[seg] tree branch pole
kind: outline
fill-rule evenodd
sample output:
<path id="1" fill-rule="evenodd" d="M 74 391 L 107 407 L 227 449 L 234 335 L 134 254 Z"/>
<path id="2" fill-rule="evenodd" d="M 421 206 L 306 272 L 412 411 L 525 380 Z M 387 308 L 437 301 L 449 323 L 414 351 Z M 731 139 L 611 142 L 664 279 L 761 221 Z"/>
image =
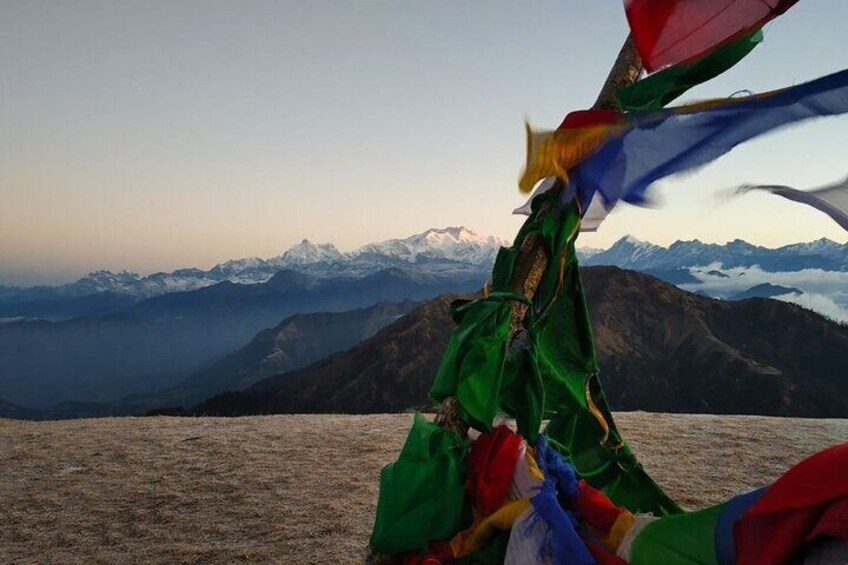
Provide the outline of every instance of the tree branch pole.
<path id="1" fill-rule="evenodd" d="M 513 289 L 529 299 L 533 297 L 540 281 L 551 260 L 540 237 L 532 232 L 521 244 L 519 256 L 515 266 L 513 278 Z M 634 44 L 628 35 L 592 109 L 616 109 L 615 93 L 624 86 L 634 83 L 638 78 L 642 70 L 642 65 Z M 460 405 L 455 397 L 449 397 L 442 402 L 435 417 L 435 422 L 442 427 L 455 430 L 463 437 L 468 434 L 468 426 L 460 417 Z M 527 308 L 525 304 L 514 301 L 510 334 L 514 337 L 517 332 L 523 328 Z M 375 555 L 368 549 L 365 564 L 388 564 L 396 562 L 391 556 Z M 539 212 L 559 216 L 561 211 L 555 206 L 548 206 Z M 562 184 L 560 183 L 554 190 L 562 190 Z"/>
<path id="2" fill-rule="evenodd" d="M 513 277 L 513 290 L 529 299 L 533 298 L 543 275 L 551 262 L 541 237 L 536 233 L 531 232 L 521 244 L 518 258 L 515 265 Z M 631 35 L 627 36 L 592 109 L 617 109 L 615 94 L 620 88 L 635 83 L 642 71 L 643 67 Z M 455 429 L 464 435 L 467 431 L 467 426 L 460 420 L 457 399 L 452 397 L 445 400 L 439 408 L 436 417 L 436 423 L 444 427 Z M 514 301 L 512 307 L 511 335 L 514 337 L 524 326 L 527 304 Z M 549 205 L 540 210 L 540 214 L 561 215 L 557 206 Z M 553 190 L 563 189 L 561 181 L 557 181 L 558 185 Z"/>

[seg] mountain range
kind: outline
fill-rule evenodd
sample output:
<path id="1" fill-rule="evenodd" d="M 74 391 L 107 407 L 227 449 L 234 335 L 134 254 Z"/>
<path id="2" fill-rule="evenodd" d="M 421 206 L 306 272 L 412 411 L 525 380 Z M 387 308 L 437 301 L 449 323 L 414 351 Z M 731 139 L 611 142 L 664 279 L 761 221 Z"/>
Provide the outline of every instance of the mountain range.
<path id="1" fill-rule="evenodd" d="M 366 245 L 344 254 L 330 244 L 317 245 L 304 241 L 275 258 L 226 261 L 206 271 L 187 269 L 141 277 L 128 273 L 97 272 L 66 286 L 22 288 L 0 288 L 0 342 L 0 396 L 13 404 L 42 409 L 60 403 L 113 403 L 129 397 L 147 397 L 169 391 L 193 375 L 246 345 L 259 331 L 277 326 L 283 319 L 299 313 L 340 312 L 372 306 L 381 301 L 421 301 L 444 293 L 471 292 L 483 286 L 502 240 L 460 227 L 429 230 L 409 237 Z M 733 300 L 759 296 L 797 303 L 839 321 L 848 322 L 848 246 L 825 239 L 770 249 L 736 241 L 723 245 L 679 241 L 665 248 L 625 236 L 607 250 L 580 249 L 582 265 L 615 264 L 642 271 L 697 294 Z"/>
<path id="2" fill-rule="evenodd" d="M 202 367 L 243 346 L 262 329 L 274 327 L 287 317 L 297 313 L 337 312 L 370 306 L 382 301 L 424 300 L 448 292 L 477 290 L 483 285 L 481 275 L 449 278 L 428 277 L 398 269 L 386 269 L 359 279 L 319 279 L 292 271 L 279 271 L 265 283 L 243 284 L 225 282 L 192 291 L 167 294 L 144 300 L 121 310 L 101 316 L 85 316 L 57 322 L 41 321 L 19 321 L 0 324 L 0 396 L 13 403 L 37 409 L 68 400 L 82 402 L 111 402 L 131 394 L 148 394 L 169 389 Z"/>
<path id="3" fill-rule="evenodd" d="M 441 229 L 434 228 L 402 239 L 394 239 L 368 244 L 344 254 L 332 244 L 315 244 L 305 239 L 278 256 L 267 259 L 253 258 L 229 260 L 206 270 L 188 268 L 142 276 L 129 272 L 114 273 L 107 270 L 93 272 L 72 283 L 58 286 L 41 286 L 25 288 L 0 286 L 0 318 L 42 318 L 56 320 L 75 316 L 103 314 L 148 298 L 174 293 L 196 290 L 225 282 L 236 284 L 253 284 L 267 282 L 279 271 L 293 271 L 316 278 L 357 279 L 388 269 L 399 269 L 415 273 L 422 277 L 443 279 L 474 276 L 485 278 L 500 247 L 509 243 L 493 236 L 485 236 L 463 227 L 450 227 Z"/>
<path id="4" fill-rule="evenodd" d="M 0 285 L 0 319 L 33 318 L 60 320 L 76 316 L 105 314 L 129 306 L 146 298 L 198 289 L 222 283 L 251 284 L 266 282 L 278 271 L 290 270 L 317 278 L 361 278 L 384 269 L 397 268 L 428 277 L 487 276 L 499 247 L 509 243 L 501 238 L 482 235 L 464 227 L 433 228 L 412 236 L 368 244 L 344 254 L 331 243 L 317 244 L 304 240 L 278 256 L 267 259 L 251 258 L 225 261 L 207 270 L 188 268 L 142 276 L 128 272 L 115 273 L 105 270 L 93 272 L 72 283 L 58 286 L 14 287 Z M 795 272 L 813 269 L 831 272 L 848 272 L 848 244 L 840 244 L 827 239 L 789 245 L 772 249 L 737 240 L 722 245 L 691 241 L 677 241 L 666 248 L 625 235 L 607 250 L 583 248 L 577 251 L 584 265 L 612 265 L 651 273 L 676 284 L 697 283 L 688 270 L 693 267 L 717 265 L 724 269 L 757 266 L 766 272 Z"/>
<path id="5" fill-rule="evenodd" d="M 842 244 L 823 238 L 812 242 L 792 244 L 776 248 L 770 248 L 754 245 L 738 239 L 722 244 L 709 244 L 697 240 L 677 241 L 666 247 L 642 241 L 632 236 L 624 236 L 606 250 L 587 250 L 581 257 L 583 265 L 610 265 L 642 271 L 657 270 L 672 270 L 697 266 L 720 265 L 725 269 L 758 265 L 763 270 L 773 272 L 790 272 L 808 269 L 818 269 L 826 271 L 848 271 L 848 243 Z"/>
<path id="6" fill-rule="evenodd" d="M 753 297 L 769 297 L 803 306 L 842 323 L 848 323 L 848 244 L 841 244 L 825 238 L 810 242 L 793 244 L 773 249 L 750 244 L 741 240 L 735 240 L 723 245 L 705 243 L 698 241 L 678 241 L 665 248 L 626 235 L 607 250 L 587 250 L 582 257 L 582 265 L 612 265 L 644 272 L 695 293 L 730 300 L 735 300 Z"/>
<path id="7" fill-rule="evenodd" d="M 602 378 L 611 405 L 617 410 L 848 417 L 848 385 L 843 376 L 848 358 L 848 328 L 792 304 L 757 298 L 736 302 L 701 297 L 644 274 L 607 267 L 591 267 L 583 270 Z M 441 297 L 417 309 L 356 346 L 303 369 L 263 379 L 246 391 L 222 394 L 195 407 L 197 415 L 229 415 L 314 412 L 391 412 L 431 406 L 426 395 L 454 326 L 448 314 L 449 297 Z"/>

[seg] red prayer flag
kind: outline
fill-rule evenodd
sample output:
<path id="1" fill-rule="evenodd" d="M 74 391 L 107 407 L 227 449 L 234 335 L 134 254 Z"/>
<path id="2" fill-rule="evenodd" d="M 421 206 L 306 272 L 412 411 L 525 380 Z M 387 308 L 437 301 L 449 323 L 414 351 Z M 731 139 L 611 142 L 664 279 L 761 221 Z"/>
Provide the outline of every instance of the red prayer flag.
<path id="1" fill-rule="evenodd" d="M 799 547 L 821 534 L 848 540 L 848 442 L 823 451 L 806 459 L 791 469 L 766 490 L 762 496 L 735 524 L 733 530 L 739 564 L 778 563 L 788 562 Z"/>
<path id="2" fill-rule="evenodd" d="M 719 46 L 735 39 L 762 26 L 794 5 L 799 0 L 624 0 L 626 13 L 637 49 L 648 72 L 670 65 L 693 61 Z"/>
<path id="3" fill-rule="evenodd" d="M 601 533 L 605 534 L 609 533 L 616 521 L 625 511 L 617 506 L 602 492 L 596 489 L 581 479 L 580 484 L 580 491 L 574 503 L 575 509 L 583 520 Z"/>
<path id="4" fill-rule="evenodd" d="M 468 475 L 466 481 L 466 488 L 473 505 L 484 517 L 493 513 L 503 505 L 511 484 L 522 438 L 502 424 L 477 438 L 471 447 L 467 461 Z"/>

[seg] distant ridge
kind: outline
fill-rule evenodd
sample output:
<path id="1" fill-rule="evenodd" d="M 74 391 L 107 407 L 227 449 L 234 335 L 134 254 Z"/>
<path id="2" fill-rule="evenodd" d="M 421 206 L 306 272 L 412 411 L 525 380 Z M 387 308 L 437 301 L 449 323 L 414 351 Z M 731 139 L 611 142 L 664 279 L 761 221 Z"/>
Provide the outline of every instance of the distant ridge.
<path id="1" fill-rule="evenodd" d="M 40 417 L 41 413 L 35 410 L 19 406 L 4 400 L 5 399 L 0 398 L 0 418 L 19 419 L 36 419 Z"/>
<path id="2" fill-rule="evenodd" d="M 610 265 L 639 270 L 672 270 L 684 267 L 706 266 L 717 263 L 726 268 L 758 266 L 764 270 L 789 272 L 815 268 L 827 271 L 848 271 L 848 243 L 842 245 L 824 237 L 812 242 L 792 244 L 776 248 L 757 246 L 738 239 L 722 244 L 708 244 L 698 240 L 684 241 L 679 240 L 666 247 L 643 241 L 629 235 L 619 239 L 609 249 L 599 252 L 595 250 L 581 257 L 583 265 Z"/>
<path id="3" fill-rule="evenodd" d="M 508 246 L 509 242 L 498 237 L 483 235 L 464 227 L 430 228 L 429 230 L 400 239 L 392 239 L 364 245 L 350 252 L 342 253 L 332 243 L 316 244 L 304 239 L 280 255 L 267 259 L 249 258 L 224 261 L 208 270 L 188 268 L 142 276 L 126 271 L 115 273 L 105 270 L 94 271 L 72 283 L 58 286 L 15 287 L 0 285 L 0 304 L 14 300 L 18 302 L 49 293 L 55 298 L 83 297 L 106 292 L 139 298 L 195 289 L 225 281 L 244 284 L 264 282 L 281 269 L 290 269 L 319 277 L 333 276 L 358 277 L 388 267 L 413 267 L 438 274 L 459 270 L 489 269 L 500 246 Z M 578 252 L 584 265 L 611 265 L 639 270 L 654 269 L 664 270 L 721 263 L 725 268 L 758 265 L 766 270 L 793 271 L 810 268 L 841 271 L 848 271 L 848 244 L 840 244 L 826 238 L 774 248 L 753 245 L 739 239 L 723 244 L 709 244 L 696 240 L 675 242 L 667 248 L 626 235 L 615 242 L 609 249 L 581 248 Z"/>
<path id="4" fill-rule="evenodd" d="M 23 288 L 0 285 L 0 318 L 38 318 L 58 320 L 84 315 L 100 315 L 124 308 L 143 299 L 206 288 L 220 283 L 255 284 L 267 282 L 281 270 L 295 271 L 318 279 L 360 279 L 388 269 L 399 269 L 405 272 L 415 272 L 417 277 L 443 280 L 474 277 L 485 281 L 500 246 L 509 244 L 505 240 L 480 234 L 465 227 L 430 228 L 429 230 L 400 239 L 393 239 L 367 244 L 350 252 L 342 253 L 332 244 L 316 244 L 304 239 L 280 255 L 268 259 L 250 258 L 225 261 L 208 270 L 189 268 L 143 276 L 126 271 L 115 273 L 105 270 L 93 272 L 72 283 L 58 286 L 42 286 Z"/>
<path id="5" fill-rule="evenodd" d="M 367 307 L 379 301 L 426 300 L 447 292 L 463 292 L 479 289 L 489 277 L 495 255 L 503 241 L 459 227 L 428 230 L 409 237 L 366 245 L 354 252 L 340 253 L 334 246 L 303 241 L 275 259 L 227 261 L 208 271 L 185 269 L 144 278 L 147 285 L 159 276 L 169 291 L 148 298 L 123 292 L 138 279 L 135 275 L 102 271 L 71 285 L 25 289 L 0 287 L 0 366 L 4 366 L 0 395 L 11 402 L 41 409 L 64 401 L 111 402 L 129 395 L 145 395 L 169 389 L 200 368 L 246 344 L 259 330 L 277 325 L 283 318 L 299 312 L 332 312 Z M 627 236 L 606 250 L 580 251 L 582 265 L 615 263 L 652 275 L 694 293 L 729 300 L 763 295 L 812 309 L 836 321 L 848 323 L 848 246 L 827 239 L 769 249 L 736 240 L 724 245 L 679 241 L 666 248 Z M 204 286 L 192 290 L 173 292 L 190 281 L 202 280 Z M 101 290 L 113 284 L 118 290 Z"/>
<path id="6" fill-rule="evenodd" d="M 237 284 L 227 281 L 192 291 L 167 294 L 150 298 L 116 312 L 99 316 L 85 316 L 57 322 L 39 321 L 22 321 L 0 324 L 0 366 L 4 369 L 0 382 L 0 396 L 27 406 L 42 408 L 67 400 L 83 402 L 110 402 L 134 394 L 145 395 L 171 388 L 209 362 L 242 347 L 262 329 L 276 326 L 282 320 L 296 313 L 338 312 L 371 306 L 380 302 L 422 301 L 452 291 L 465 292 L 481 288 L 486 276 L 480 273 L 464 276 L 438 277 L 403 268 L 386 268 L 359 279 L 319 278 L 291 270 L 279 271 L 265 283 Z"/>
<path id="7" fill-rule="evenodd" d="M 112 292 L 140 297 L 149 297 L 167 293 L 197 289 L 224 281 L 246 284 L 264 282 L 280 270 L 292 269 L 316 276 L 340 276 L 359 277 L 387 267 L 427 266 L 433 263 L 449 263 L 459 270 L 464 266 L 488 265 L 493 261 L 499 247 L 509 242 L 493 236 L 482 235 L 465 227 L 429 228 L 403 239 L 391 239 L 364 245 L 350 252 L 342 253 L 332 243 L 316 244 L 304 239 L 280 255 L 268 259 L 252 258 L 229 260 L 218 264 L 208 270 L 188 268 L 142 276 L 126 271 L 115 273 L 105 270 L 94 271 L 72 283 L 54 287 L 47 286 L 29 287 L 29 289 L 52 289 L 64 296 L 81 296 L 105 292 Z M 0 299 L 27 289 L 0 285 Z"/>
<path id="8" fill-rule="evenodd" d="M 58 286 L 42 286 L 23 288 L 0 285 L 0 319 L 35 318 L 58 320 L 81 315 L 98 315 L 115 311 L 146 298 L 199 289 L 221 283 L 252 284 L 265 282 L 281 270 L 292 270 L 318 278 L 361 278 L 385 269 L 398 268 L 430 277 L 443 278 L 472 275 L 485 278 L 491 269 L 499 247 L 509 245 L 506 240 L 477 233 L 465 227 L 430 228 L 408 237 L 366 244 L 350 252 L 340 252 L 332 243 L 316 244 L 306 238 L 280 255 L 267 259 L 249 258 L 224 261 L 208 270 L 188 268 L 142 276 L 128 272 L 95 271 L 72 283 Z M 675 284 L 693 283 L 686 269 L 718 265 L 724 269 L 756 266 L 768 272 L 797 272 L 808 268 L 848 273 L 848 244 L 840 244 L 825 238 L 810 242 L 788 245 L 772 249 L 737 240 L 722 244 L 707 244 L 698 240 L 677 241 L 666 248 L 627 235 L 621 238 L 608 249 L 581 248 L 577 250 L 583 265 L 612 265 L 651 273 Z"/>
<path id="9" fill-rule="evenodd" d="M 791 294 L 799 295 L 803 293 L 799 289 L 766 283 L 753 286 L 742 292 L 736 294 L 730 297 L 731 300 L 742 300 L 750 298 L 767 298 Z"/>
<path id="10" fill-rule="evenodd" d="M 844 378 L 844 368 L 848 363 L 848 328 L 791 304 L 761 298 L 737 302 L 716 300 L 691 294 L 650 276 L 612 267 L 591 267 L 583 270 L 604 386 L 614 410 L 831 417 L 848 417 L 848 383 Z M 350 350 L 334 355 L 307 368 L 261 381 L 247 392 L 225 394 L 208 400 L 194 409 L 197 415 L 227 415 L 318 412 L 362 413 L 398 411 L 429 406 L 427 394 L 454 326 L 447 313 L 449 297 L 441 297 L 416 310 Z"/>
<path id="11" fill-rule="evenodd" d="M 227 391 L 244 389 L 269 376 L 298 369 L 353 346 L 399 318 L 421 303 L 412 301 L 393 302 L 384 301 L 369 307 L 340 312 L 324 312 L 292 315 L 273 327 L 260 331 L 245 345 L 236 351 L 197 371 L 169 390 L 154 395 L 127 397 L 101 409 L 130 414 L 147 411 L 153 408 L 191 406 L 213 395 Z"/>

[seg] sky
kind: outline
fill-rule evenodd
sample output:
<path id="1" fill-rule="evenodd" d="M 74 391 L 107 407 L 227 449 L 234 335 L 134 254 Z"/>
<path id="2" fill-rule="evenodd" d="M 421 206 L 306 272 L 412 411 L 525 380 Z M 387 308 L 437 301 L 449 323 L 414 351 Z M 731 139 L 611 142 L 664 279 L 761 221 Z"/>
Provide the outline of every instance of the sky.
<path id="1" fill-rule="evenodd" d="M 0 284 L 64 283 L 98 268 L 146 273 L 191 266 L 206 268 L 229 258 L 274 256 L 303 239 L 335 243 L 341 250 L 438 227 L 462 225 L 511 240 L 523 220 L 509 213 L 524 200 L 515 185 L 525 158 L 524 119 L 539 129 L 556 127 L 567 112 L 591 106 L 628 30 L 620 0 L 561 0 L 544 2 L 415 0 L 184 2 L 57 2 L 5 0 L 0 11 Z M 648 209 L 620 205 L 595 234 L 582 234 L 579 246 L 606 247 L 626 233 L 664 246 L 680 238 L 722 243 L 736 238 L 771 247 L 826 237 L 844 243 L 848 238 L 835 223 L 816 211 L 762 193 L 727 199 L 727 189 L 744 182 L 775 183 L 811 189 L 845 177 L 848 116 L 800 124 L 752 141 L 695 173 L 659 182 L 652 191 L 658 206 Z M 727 96 L 742 90 L 760 92 L 803 82 L 841 69 L 846 63 L 848 3 L 843 0 L 803 1 L 765 28 L 765 42 L 731 71 L 689 93 L 682 101 Z"/>

